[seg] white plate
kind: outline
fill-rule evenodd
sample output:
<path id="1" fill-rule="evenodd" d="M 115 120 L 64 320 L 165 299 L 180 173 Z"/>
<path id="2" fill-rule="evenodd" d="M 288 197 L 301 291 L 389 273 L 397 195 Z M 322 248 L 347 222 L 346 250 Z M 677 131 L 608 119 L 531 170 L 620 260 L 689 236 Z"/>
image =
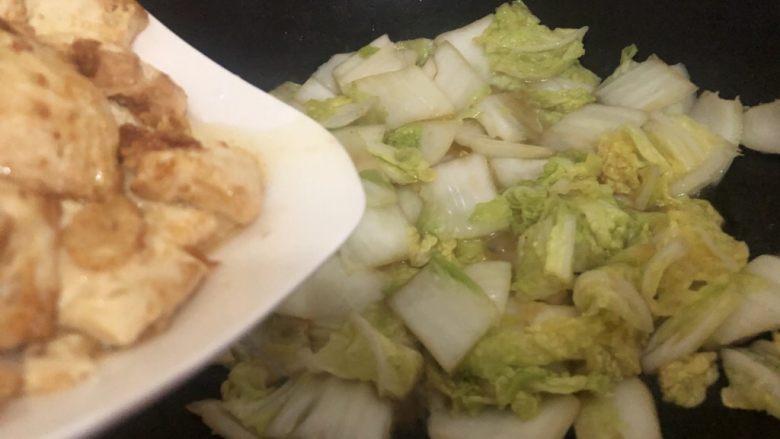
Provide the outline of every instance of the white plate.
<path id="1" fill-rule="evenodd" d="M 192 115 L 203 122 L 226 124 L 250 130 L 264 142 L 256 150 L 265 163 L 268 187 L 265 211 L 261 219 L 214 255 L 221 263 L 193 299 L 183 307 L 168 331 L 132 349 L 112 355 L 102 361 L 96 374 L 74 389 L 43 397 L 26 397 L 12 402 L 0 412 L 0 438 L 17 439 L 78 437 L 94 432 L 191 375 L 266 314 L 345 240 L 360 218 L 364 204 L 363 193 L 351 162 L 335 139 L 317 124 L 221 68 L 177 38 L 152 17 L 149 28 L 138 38 L 134 49 L 147 61 L 167 73 L 188 92 Z"/>

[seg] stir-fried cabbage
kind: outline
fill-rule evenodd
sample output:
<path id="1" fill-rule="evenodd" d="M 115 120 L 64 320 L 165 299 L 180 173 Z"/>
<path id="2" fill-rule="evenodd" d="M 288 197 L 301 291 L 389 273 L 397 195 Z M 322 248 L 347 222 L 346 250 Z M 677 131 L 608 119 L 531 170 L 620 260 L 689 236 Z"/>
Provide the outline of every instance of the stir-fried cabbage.
<path id="1" fill-rule="evenodd" d="M 268 319 L 232 348 L 222 400 L 201 401 L 190 406 L 216 433 L 228 438 L 387 438 L 392 425 L 427 419 L 427 434 L 434 439 L 563 438 L 573 425 L 578 438 L 659 439 L 661 430 L 652 395 L 639 376 L 655 373 L 663 400 L 686 408 L 700 405 L 718 376 L 718 351 L 730 385 L 721 392 L 727 407 L 765 411 L 780 418 L 780 343 L 760 340 L 747 347 L 726 347 L 780 329 L 780 258 L 763 254 L 748 264 L 748 246 L 724 232 L 724 219 L 708 201 L 691 198 L 718 182 L 737 156 L 739 143 L 764 152 L 778 152 L 778 101 L 744 110 L 739 99 L 725 100 L 715 92 L 700 93 L 684 64 L 669 65 L 654 55 L 641 62 L 634 44 L 622 50 L 619 66 L 603 81 L 581 63 L 587 27 L 552 29 L 542 24 L 521 1 L 515 1 L 472 23 L 435 37 L 393 42 L 386 34 L 351 53 L 332 56 L 303 84 L 285 83 L 274 93 L 329 128 L 355 162 L 367 199 L 364 218 L 343 246 Z"/>
<path id="2" fill-rule="evenodd" d="M 493 81 L 505 88 L 507 83 L 511 84 L 520 81 L 541 80 L 557 76 L 571 66 L 584 54 L 583 38 L 588 28 L 574 29 L 558 29 L 552 30 L 542 24 L 520 0 L 509 4 L 505 4 L 499 7 L 492 22 L 482 34 L 475 41 L 484 48 L 492 71 Z"/>
<path id="3" fill-rule="evenodd" d="M 401 321 L 387 309 L 380 307 L 373 307 L 362 314 L 353 314 L 339 330 L 331 334 L 326 344 L 314 354 L 311 360 L 312 367 L 343 379 L 349 379 L 374 382 L 380 395 L 401 399 L 405 397 L 412 389 L 420 375 L 422 368 L 422 355 L 411 346 L 411 341 Z"/>
<path id="4" fill-rule="evenodd" d="M 721 391 L 721 397 L 723 402 L 727 407 L 739 409 L 764 411 L 776 418 L 780 418 L 780 350 L 776 337 L 774 343 L 766 340 L 757 341 L 747 348 L 735 349 L 724 349 L 722 353 L 724 369 L 730 385 Z"/>
<path id="5" fill-rule="evenodd" d="M 716 364 L 717 354 L 713 352 L 699 352 L 664 365 L 659 372 L 659 382 L 664 400 L 686 408 L 692 408 L 698 406 L 705 400 L 708 387 L 717 381 L 719 375 Z"/>
<path id="6" fill-rule="evenodd" d="M 612 395 L 584 397 L 581 410 L 575 422 L 575 430 L 578 439 L 622 438 L 627 439 L 658 439 L 662 437 L 655 406 L 652 395 L 647 387 L 638 378 L 630 378 L 617 385 Z"/>
<path id="7" fill-rule="evenodd" d="M 741 140 L 744 145 L 749 148 L 760 152 L 769 153 L 780 153 L 780 137 L 778 134 L 778 128 L 780 120 L 780 99 L 775 101 L 755 106 L 746 110 L 743 119 L 743 131 Z"/>
<path id="8" fill-rule="evenodd" d="M 432 413 L 428 422 L 428 435 L 433 439 L 481 439 L 485 438 L 500 439 L 532 438 L 537 439 L 562 439 L 577 415 L 580 404 L 576 397 L 569 396 L 550 397 L 542 403 L 538 415 L 532 420 L 524 421 L 518 418 L 513 413 L 494 410 L 484 412 L 477 416 L 473 416 L 466 414 L 453 414 L 443 410 L 437 410 Z"/>

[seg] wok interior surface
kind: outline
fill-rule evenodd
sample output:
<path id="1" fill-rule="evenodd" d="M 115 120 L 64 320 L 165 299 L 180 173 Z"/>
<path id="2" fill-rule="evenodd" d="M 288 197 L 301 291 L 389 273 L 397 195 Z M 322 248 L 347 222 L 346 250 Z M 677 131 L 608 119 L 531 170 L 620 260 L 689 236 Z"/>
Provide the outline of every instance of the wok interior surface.
<path id="1" fill-rule="evenodd" d="M 286 80 L 303 81 L 332 54 L 356 50 L 385 32 L 394 40 L 434 35 L 464 25 L 492 12 L 502 0 L 140 0 L 154 15 L 194 46 L 240 76 L 267 91 Z M 634 42 L 640 48 L 640 60 L 653 53 L 670 63 L 685 62 L 693 81 L 704 90 L 719 91 L 724 98 L 741 97 L 743 104 L 754 105 L 780 98 L 780 30 L 780 2 L 761 0 L 684 1 L 662 0 L 526 0 L 526 4 L 550 27 L 591 27 L 585 39 L 587 53 L 582 63 L 604 78 L 618 63 L 620 49 Z M 780 173 L 780 157 L 744 151 L 718 186 L 704 193 L 726 220 L 726 231 L 749 244 L 751 255 L 780 253 L 780 194 L 777 177 Z M 662 402 L 653 378 L 648 380 L 655 390 L 664 438 L 777 438 L 780 421 L 760 413 L 725 409 L 720 402 L 719 392 L 724 380 L 711 387 L 705 404 L 689 411 Z M 184 409 L 186 403 L 199 399 L 217 397 L 226 370 L 213 365 L 160 401 L 100 436 L 107 438 L 208 438 L 210 431 Z M 398 437 L 425 437 L 422 430 L 398 432 Z"/>

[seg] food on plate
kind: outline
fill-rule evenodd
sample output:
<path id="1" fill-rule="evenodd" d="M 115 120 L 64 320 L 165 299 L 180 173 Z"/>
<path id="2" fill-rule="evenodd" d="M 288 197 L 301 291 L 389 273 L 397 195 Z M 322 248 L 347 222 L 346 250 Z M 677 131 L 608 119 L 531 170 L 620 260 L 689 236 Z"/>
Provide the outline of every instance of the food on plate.
<path id="1" fill-rule="evenodd" d="M 26 188 L 50 195 L 93 200 L 105 198 L 120 190 L 120 166 L 116 159 L 119 135 L 116 122 L 112 116 L 107 98 L 87 79 L 78 73 L 57 50 L 26 36 L 14 33 L 12 29 L 0 33 L 0 48 L 2 52 L 4 81 L 0 87 L 0 99 L 14 104 L 2 108 L 0 163 L 12 172 L 14 181 Z"/>
<path id="2" fill-rule="evenodd" d="M 99 365 L 98 359 L 114 350 L 128 348 L 165 329 L 180 308 L 219 262 L 208 259 L 208 252 L 262 214 L 264 179 L 258 158 L 234 144 L 199 140 L 192 133 L 186 94 L 170 77 L 144 62 L 132 52 L 131 43 L 147 24 L 147 14 L 135 0 L 4 0 L 0 2 L 0 98 L 3 102 L 0 114 L 0 256 L 0 403 L 17 396 L 50 392 L 71 387 L 89 377 Z"/>
<path id="3" fill-rule="evenodd" d="M 25 6 L 27 23 L 42 40 L 55 42 L 61 44 L 68 44 L 78 39 L 86 39 L 115 44 L 126 48 L 130 47 L 134 39 L 147 25 L 148 17 L 143 7 L 134 0 L 77 0 L 62 2 L 47 0 L 22 0 Z"/>
<path id="4" fill-rule="evenodd" d="M 0 200 L 2 207 L 2 247 L 3 263 L 0 269 L 3 288 L 3 293 L 0 299 L 0 350 L 15 350 L 29 343 L 44 340 L 54 334 L 60 284 L 58 263 L 58 232 L 60 215 L 58 202 L 50 198 L 31 192 L 5 180 L 0 183 Z"/>

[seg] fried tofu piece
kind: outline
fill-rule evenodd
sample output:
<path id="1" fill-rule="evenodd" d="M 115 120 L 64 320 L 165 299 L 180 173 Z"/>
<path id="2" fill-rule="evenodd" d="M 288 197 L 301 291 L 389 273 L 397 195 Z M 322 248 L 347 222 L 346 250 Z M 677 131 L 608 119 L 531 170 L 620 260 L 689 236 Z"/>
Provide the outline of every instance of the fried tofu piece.
<path id="1" fill-rule="evenodd" d="M 59 334 L 51 340 L 44 343 L 32 346 L 25 351 L 23 358 L 23 388 L 25 394 L 43 394 L 62 390 L 72 387 L 92 375 L 96 367 L 100 347 L 97 342 L 83 335 L 74 333 Z"/>
<path id="2" fill-rule="evenodd" d="M 25 0 L 0 0 L 0 18 L 14 24 L 19 23 L 27 23 L 27 11 L 25 3 Z"/>
<path id="3" fill-rule="evenodd" d="M 192 294 L 209 271 L 208 264 L 184 250 L 162 239 L 151 239 L 149 234 L 143 248 L 121 266 L 109 270 L 95 271 L 84 268 L 75 263 L 64 250 L 61 254 L 60 261 L 62 288 L 59 305 L 59 323 L 63 327 L 83 333 L 97 340 L 106 346 L 121 347 L 132 345 L 149 329 L 170 317 Z"/>
<path id="4" fill-rule="evenodd" d="M 145 199 L 168 203 L 185 203 L 204 210 L 221 214 L 241 225 L 249 224 L 260 214 L 264 197 L 264 178 L 259 164 L 255 156 L 241 149 L 232 147 L 224 143 L 203 146 L 196 140 L 186 137 L 172 137 L 165 133 L 154 133 L 123 125 L 121 130 L 120 153 L 131 176 L 129 186 L 133 193 Z"/>
<path id="5" fill-rule="evenodd" d="M 233 233 L 237 229 L 237 225 L 223 216 L 190 206 L 144 201 L 141 206 L 147 226 L 147 232 L 160 237 L 182 248 L 194 250 L 201 253 L 205 253 L 212 249 Z"/>
<path id="6" fill-rule="evenodd" d="M 135 37 L 148 25 L 148 13 L 134 0 L 25 0 L 29 24 L 41 40 L 67 44 L 76 39 L 91 39 L 130 48 Z"/>
<path id="7" fill-rule="evenodd" d="M 106 198 L 120 189 L 120 175 L 117 157 L 118 129 L 107 100 L 91 82 L 80 74 L 54 50 L 25 37 L 0 29 L 0 134 L 0 166 L 7 170 L 3 173 L 25 187 L 38 191 L 75 198 L 94 199 Z"/>
<path id="8" fill-rule="evenodd" d="M 133 52 L 126 48 L 93 40 L 78 39 L 71 44 L 68 51 L 71 60 L 81 74 L 91 79 L 94 84 L 115 102 L 128 109 L 141 123 L 154 130 L 189 132 L 189 120 L 187 114 L 187 94 L 167 75 L 145 63 Z"/>
<path id="9" fill-rule="evenodd" d="M 57 260 L 58 240 L 59 202 L 27 191 L 6 180 L 0 179 L 0 350 L 14 349 L 27 343 L 45 339 L 53 333 L 55 324 L 59 286 L 58 264 Z"/>
<path id="10" fill-rule="evenodd" d="M 124 196 L 117 196 L 109 201 L 101 203 L 91 203 L 84 206 L 74 214 L 62 230 L 62 246 L 75 263 L 84 268 L 95 270 L 107 270 L 122 265 L 141 249 L 143 230 L 145 226 L 141 212 L 135 204 Z"/>
<path id="11" fill-rule="evenodd" d="M 110 108 L 113 116 L 118 125 L 139 125 L 140 123 L 134 115 L 126 108 L 122 106 L 115 102 L 111 101 L 110 104 Z"/>
<path id="12" fill-rule="evenodd" d="M 16 360 L 15 361 L 8 359 L 0 359 L 0 408 L 3 403 L 13 398 L 21 392 L 23 385 L 23 380 L 22 369 Z"/>
<path id="13" fill-rule="evenodd" d="M 71 44 L 69 52 L 70 58 L 80 73 L 91 79 L 94 84 L 108 96 L 113 96 L 133 89 L 145 79 L 143 63 L 137 55 L 129 49 L 93 40 L 78 39 Z"/>
<path id="14" fill-rule="evenodd" d="M 152 200 L 173 203 L 186 203 L 205 210 L 222 214 L 242 225 L 250 224 L 260 214 L 264 193 L 262 176 L 254 157 L 244 151 L 223 146 L 199 150 L 170 150 L 149 152 L 141 156 L 130 184 L 131 190 L 139 196 Z"/>
<path id="15" fill-rule="evenodd" d="M 187 107 L 188 103 L 186 94 L 183 89 L 174 82 L 168 75 L 147 64 L 143 64 L 143 79 L 133 86 L 124 89 L 117 93 L 111 95 L 111 99 L 130 110 L 132 114 L 147 127 L 162 131 L 180 131 L 189 134 L 190 128 Z"/>

